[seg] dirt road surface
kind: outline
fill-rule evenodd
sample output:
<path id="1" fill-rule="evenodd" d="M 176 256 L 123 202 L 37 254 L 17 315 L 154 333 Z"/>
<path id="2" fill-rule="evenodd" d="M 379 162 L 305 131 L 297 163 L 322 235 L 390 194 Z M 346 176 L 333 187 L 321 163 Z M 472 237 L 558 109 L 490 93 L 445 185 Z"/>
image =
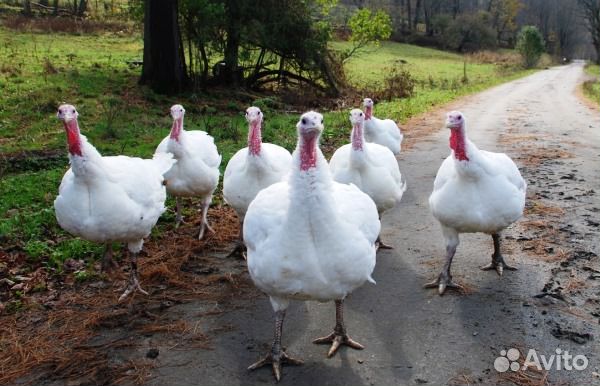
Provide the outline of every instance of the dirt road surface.
<path id="1" fill-rule="evenodd" d="M 293 303 L 286 316 L 283 341 L 289 353 L 306 361 L 302 367 L 284 367 L 281 385 L 405 385 L 516 384 L 520 385 L 565 384 L 600 384 L 600 325 L 600 232 L 600 113 L 591 109 L 576 97 L 576 88 L 583 75 L 581 62 L 548 69 L 453 103 L 438 111 L 414 119 L 405 126 L 405 137 L 414 142 L 398 159 L 409 186 L 399 206 L 383 218 L 383 239 L 395 249 L 379 251 L 374 275 L 377 285 L 366 284 L 347 299 L 345 314 L 349 334 L 367 347 L 362 352 L 343 347 L 333 359 L 326 358 L 327 347 L 310 343 L 315 338 L 329 333 L 334 325 L 334 303 Z M 505 152 L 515 159 L 529 185 L 525 216 L 504 233 L 505 258 L 520 269 L 500 277 L 493 271 L 481 271 L 478 267 L 488 263 L 492 252 L 492 237 L 477 234 L 463 235 L 453 265 L 453 277 L 467 289 L 461 293 L 449 291 L 441 298 L 436 291 L 423 289 L 421 285 L 437 276 L 443 264 L 444 245 L 439 226 L 428 210 L 428 199 L 438 167 L 448 154 L 448 130 L 442 128 L 445 111 L 456 108 L 466 114 L 468 136 L 482 149 Z M 222 306 L 191 301 L 168 308 L 171 318 L 194 322 L 203 313 L 201 329 L 213 332 L 212 349 L 196 348 L 148 335 L 134 337 L 138 347 L 114 355 L 126 358 L 144 358 L 149 349 L 157 349 L 145 385 L 258 385 L 275 383 L 269 367 L 249 373 L 245 368 L 267 352 L 272 339 L 273 313 L 267 297 L 249 287 L 250 297 L 234 301 L 235 308 L 207 319 L 206 315 Z M 557 370 L 556 357 L 550 371 L 519 370 L 499 373 L 493 363 L 503 349 L 518 348 L 526 355 L 531 348 L 548 359 L 559 349 L 586 356 L 588 364 L 584 371 Z M 226 262 L 243 271 L 243 262 Z"/>

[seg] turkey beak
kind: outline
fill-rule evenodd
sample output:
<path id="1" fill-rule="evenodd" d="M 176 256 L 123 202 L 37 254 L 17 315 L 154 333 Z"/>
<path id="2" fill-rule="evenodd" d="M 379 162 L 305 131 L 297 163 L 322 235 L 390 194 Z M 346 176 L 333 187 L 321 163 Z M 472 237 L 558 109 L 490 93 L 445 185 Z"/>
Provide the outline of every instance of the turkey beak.
<path id="1" fill-rule="evenodd" d="M 450 121 L 452 120 L 447 120 L 445 126 L 446 128 L 451 129 L 456 129 L 460 127 L 460 124 L 459 124 L 455 122 Z"/>
<path id="2" fill-rule="evenodd" d="M 66 112 L 62 114 L 62 118 L 60 114 L 59 117 L 59 119 L 62 119 L 65 123 L 69 123 L 70 122 L 74 119 L 75 119 L 75 114 L 73 114 L 69 112 Z"/>
<path id="3" fill-rule="evenodd" d="M 319 134 L 323 131 L 324 127 L 322 124 L 316 124 L 315 126 L 307 128 L 306 131 L 306 133 L 315 134 Z"/>

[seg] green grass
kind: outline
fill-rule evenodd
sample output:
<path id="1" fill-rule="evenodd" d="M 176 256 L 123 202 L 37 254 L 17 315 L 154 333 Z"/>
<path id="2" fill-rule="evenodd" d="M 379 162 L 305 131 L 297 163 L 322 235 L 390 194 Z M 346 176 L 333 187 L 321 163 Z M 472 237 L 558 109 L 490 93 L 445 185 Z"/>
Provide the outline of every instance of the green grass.
<path id="1" fill-rule="evenodd" d="M 120 36 L 105 34 L 90 36 L 20 33 L 0 28 L 0 202 L 0 246 L 17 247 L 26 253 L 30 261 L 41 263 L 60 270 L 62 262 L 68 258 L 84 258 L 92 260 L 101 254 L 101 246 L 72 237 L 60 229 L 55 220 L 53 204 L 61 178 L 67 168 L 64 129 L 55 117 L 57 106 L 64 101 L 76 105 L 80 114 L 80 125 L 83 132 L 103 155 L 122 154 L 147 157 L 152 155 L 158 142 L 168 134 L 171 123 L 167 111 L 173 103 L 182 103 L 187 109 L 185 124 L 187 130 L 205 130 L 215 137 L 219 152 L 223 154 L 222 170 L 235 152 L 246 145 L 246 123 L 243 117 L 244 103 L 209 94 L 186 94 L 176 98 L 157 95 L 148 89 L 137 85 L 140 68 L 129 68 L 127 62 L 142 57 L 142 39 L 138 36 Z M 468 63 L 468 83 L 457 82 L 463 75 L 463 57 L 456 54 L 396 43 L 384 43 L 380 49 L 370 51 L 350 60 L 346 68 L 353 82 L 364 85 L 368 82 L 382 83 L 384 73 L 400 59 L 406 60 L 405 66 L 418 81 L 415 94 L 412 98 L 378 103 L 375 114 L 402 122 L 408 118 L 465 94 L 472 93 L 528 73 L 524 71 L 509 71 L 493 64 Z M 263 139 L 293 150 L 296 143 L 295 124 L 299 115 L 279 112 L 272 107 L 279 105 L 271 97 L 250 102 L 263 108 L 265 119 Z M 348 140 L 350 129 L 346 111 L 325 112 L 325 130 L 321 141 L 328 153 Z M 172 226 L 173 214 L 166 212 L 153 235 Z M 16 156 L 24 150 L 38 152 L 24 157 Z M 345 43 L 332 43 L 334 47 L 342 48 Z M 215 202 L 222 200 L 218 191 Z M 173 207 L 173 201 L 169 198 L 167 205 Z"/>
<path id="2" fill-rule="evenodd" d="M 585 72 L 589 75 L 594 77 L 596 79 L 584 82 L 583 87 L 584 94 L 597 105 L 600 105 L 600 65 L 594 64 L 587 64 L 585 68 Z"/>

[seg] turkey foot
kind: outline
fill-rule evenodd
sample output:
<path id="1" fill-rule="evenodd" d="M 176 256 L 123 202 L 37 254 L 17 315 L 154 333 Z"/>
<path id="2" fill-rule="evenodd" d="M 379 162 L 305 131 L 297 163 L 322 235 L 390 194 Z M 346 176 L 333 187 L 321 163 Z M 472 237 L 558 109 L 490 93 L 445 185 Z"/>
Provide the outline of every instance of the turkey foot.
<path id="1" fill-rule="evenodd" d="M 236 244 L 235 248 L 227 255 L 228 259 L 230 257 L 234 257 L 241 256 L 245 261 L 246 259 L 246 247 L 243 243 L 238 241 Z"/>
<path id="2" fill-rule="evenodd" d="M 137 269 L 137 253 L 132 253 L 130 258 L 131 270 L 129 280 L 124 292 L 119 298 L 119 303 L 135 291 L 138 291 L 145 295 L 149 293 L 142 289 L 139 280 Z"/>
<path id="3" fill-rule="evenodd" d="M 285 310 L 276 311 L 274 340 L 272 345 L 271 352 L 262 359 L 254 363 L 247 368 L 250 371 L 254 370 L 266 365 L 271 364 L 275 378 L 279 382 L 281 378 L 281 370 L 282 364 L 299 365 L 303 364 L 303 361 L 290 357 L 281 346 L 281 341 L 283 325 L 283 321 L 285 316 Z"/>
<path id="4" fill-rule="evenodd" d="M 270 364 L 272 365 L 273 373 L 277 381 L 279 382 L 281 378 L 281 368 L 283 364 L 296 365 L 302 365 L 303 361 L 294 358 L 288 355 L 283 349 L 279 348 L 278 351 L 274 346 L 271 352 L 262 359 L 249 366 L 247 370 L 251 371 Z"/>
<path id="5" fill-rule="evenodd" d="M 446 258 L 444 266 L 442 270 L 437 279 L 424 285 L 424 288 L 438 288 L 438 292 L 440 296 L 444 294 L 446 288 L 457 289 L 461 289 L 462 287 L 452 281 L 452 277 L 450 273 L 451 264 L 455 253 L 457 244 L 450 244 L 446 246 Z"/>
<path id="6" fill-rule="evenodd" d="M 460 285 L 452 281 L 450 274 L 444 271 L 438 276 L 437 279 L 424 285 L 424 288 L 438 288 L 438 292 L 440 296 L 444 294 L 446 288 L 454 289 L 459 290 L 463 288 Z"/>
<path id="7" fill-rule="evenodd" d="M 483 270 L 490 270 L 495 269 L 499 276 L 503 276 L 504 269 L 508 270 L 513 271 L 517 270 L 517 268 L 513 266 L 506 264 L 502 255 L 498 255 L 494 254 L 492 256 L 492 261 L 490 264 L 480 267 Z"/>
<path id="8" fill-rule="evenodd" d="M 343 300 L 335 300 L 336 308 L 336 325 L 333 332 L 327 336 L 315 339 L 312 343 L 319 344 L 325 344 L 332 343 L 327 355 L 327 357 L 332 357 L 341 345 L 345 345 L 355 349 L 361 350 L 365 348 L 363 345 L 355 341 L 348 336 L 343 321 Z"/>
<path id="9" fill-rule="evenodd" d="M 503 276 L 504 269 L 513 271 L 517 270 L 517 268 L 509 265 L 505 262 L 503 257 L 500 251 L 500 234 L 494 234 L 492 235 L 494 246 L 494 252 L 492 255 L 492 262 L 485 266 L 481 267 L 482 270 L 488 270 L 495 269 L 499 276 Z"/>
<path id="10" fill-rule="evenodd" d="M 106 243 L 105 251 L 103 257 L 101 264 L 101 270 L 104 272 L 109 272 L 118 267 L 118 265 L 113 259 L 113 252 L 112 243 Z"/>
<path id="11" fill-rule="evenodd" d="M 228 259 L 230 257 L 240 256 L 244 258 L 245 261 L 247 259 L 246 254 L 246 247 L 243 241 L 243 223 L 240 223 L 240 228 L 238 240 L 237 240 L 235 248 L 227 255 Z"/>
<path id="12" fill-rule="evenodd" d="M 202 222 L 200 226 L 200 229 L 198 237 L 199 240 L 202 240 L 204 236 L 206 230 L 210 231 L 209 232 L 214 234 L 215 232 L 215 230 L 210 226 L 206 220 L 202 220 Z"/>
<path id="13" fill-rule="evenodd" d="M 375 242 L 375 244 L 377 248 L 377 250 L 380 249 L 393 249 L 393 247 L 389 245 L 384 243 L 381 239 L 379 235 L 377 239 Z"/>

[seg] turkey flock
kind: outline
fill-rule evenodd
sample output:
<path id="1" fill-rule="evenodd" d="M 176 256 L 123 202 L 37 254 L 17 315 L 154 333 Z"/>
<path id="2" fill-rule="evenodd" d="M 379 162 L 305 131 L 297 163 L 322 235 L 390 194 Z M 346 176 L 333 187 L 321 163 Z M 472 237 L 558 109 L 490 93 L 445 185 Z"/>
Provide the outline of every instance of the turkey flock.
<path id="1" fill-rule="evenodd" d="M 271 349 L 265 357 L 250 366 L 249 371 L 269 364 L 277 381 L 281 379 L 281 365 L 303 363 L 286 352 L 281 339 L 286 310 L 291 300 L 335 301 L 336 325 L 331 333 L 313 342 L 330 345 L 327 356 L 332 357 L 342 344 L 358 350 L 365 347 L 350 337 L 344 324 L 343 309 L 345 297 L 367 281 L 375 283 L 372 277 L 378 248 L 389 248 L 380 238 L 382 215 L 400 202 L 407 185 L 402 176 L 396 156 L 400 153 L 403 136 L 394 120 L 376 118 L 373 114 L 374 101 L 365 97 L 362 109 L 350 110 L 350 142 L 336 150 L 328 163 L 320 150 L 319 141 L 325 125 L 322 114 L 311 110 L 298 119 L 296 150 L 291 154 L 281 146 L 262 142 L 263 113 L 258 107 L 248 107 L 245 115 L 248 125 L 248 146 L 238 151 L 226 165 L 223 180 L 223 198 L 236 212 L 240 222 L 239 239 L 233 254 L 241 254 L 246 260 L 249 273 L 256 286 L 269 296 L 275 315 L 275 332 Z M 203 131 L 184 131 L 185 108 L 175 104 L 170 111 L 173 121 L 170 134 L 159 143 L 152 159 L 118 156 L 102 156 L 80 132 L 77 109 L 65 103 L 59 107 L 57 116 L 63 123 L 67 136 L 70 168 L 63 177 L 54 205 L 58 224 L 68 232 L 83 239 L 107 245 L 101 265 L 106 270 L 115 265 L 112 259 L 112 242 L 126 243 L 129 251 L 129 279 L 119 302 L 136 291 L 146 294 L 140 283 L 137 267 L 137 256 L 165 208 L 167 193 L 176 198 L 176 227 L 183 222 L 179 197 L 199 197 L 201 220 L 198 236 L 201 240 L 207 231 L 214 232 L 207 220 L 207 212 L 219 180 L 221 159 L 212 137 Z M 494 247 L 491 263 L 481 269 L 494 269 L 500 275 L 515 268 L 507 264 L 500 250 L 500 232 L 522 215 L 525 202 L 526 184 L 515 164 L 507 155 L 479 150 L 467 137 L 464 115 L 456 110 L 447 114 L 446 127 L 450 132 L 450 153 L 439 168 L 429 200 L 430 211 L 440 223 L 446 244 L 445 264 L 439 276 L 425 287 L 436 288 L 440 296 L 449 288 L 460 289 L 452 279 L 450 268 L 462 233 L 482 232 L 492 236 Z"/>

